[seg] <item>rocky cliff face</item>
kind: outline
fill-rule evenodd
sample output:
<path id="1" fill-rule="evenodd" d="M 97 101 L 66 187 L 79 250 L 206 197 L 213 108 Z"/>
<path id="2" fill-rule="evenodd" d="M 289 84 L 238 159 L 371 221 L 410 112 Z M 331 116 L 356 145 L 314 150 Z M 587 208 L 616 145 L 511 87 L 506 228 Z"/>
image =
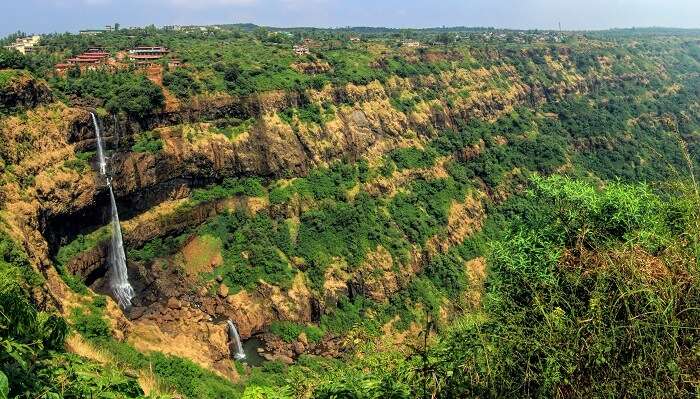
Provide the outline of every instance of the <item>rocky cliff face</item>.
<path id="1" fill-rule="evenodd" d="M 53 96 L 46 82 L 33 78 L 30 74 L 24 71 L 8 70 L 0 70 L 0 82 L 3 82 L 0 86 L 0 110 L 4 109 L 29 108 L 52 101 Z"/>
<path id="2" fill-rule="evenodd" d="M 442 80 L 414 81 L 396 78 L 383 87 L 378 81 L 365 86 L 348 85 L 340 89 L 328 86 L 322 91 L 307 94 L 312 101 L 327 95 L 350 104 L 340 103 L 335 107 L 335 117 L 323 125 L 310 125 L 296 119 L 290 124 L 282 120 L 275 111 L 299 103 L 297 97 L 275 93 L 257 96 L 258 103 L 248 98 L 242 107 L 244 116 L 259 115 L 255 124 L 234 139 L 210 132 L 211 125 L 199 123 L 188 125 L 198 133 L 191 135 L 179 125 L 154 127 L 165 143 L 163 151 L 156 154 L 144 153 L 118 152 L 111 161 L 115 192 L 126 208 L 141 211 L 164 200 L 180 197 L 187 189 L 219 181 L 228 176 L 256 175 L 273 177 L 302 175 L 312 168 L 339 159 L 355 160 L 362 156 L 375 158 L 417 137 L 425 139 L 434 135 L 437 130 L 453 127 L 455 119 L 492 118 L 530 101 L 540 102 L 544 99 L 530 87 L 519 83 L 513 71 L 496 69 L 444 76 Z M 419 104 L 412 112 L 404 113 L 394 108 L 388 99 L 392 93 L 427 85 L 442 87 L 460 85 L 478 88 L 480 80 L 495 74 L 503 75 L 514 82 L 507 91 L 477 91 L 468 99 L 450 104 L 438 99 Z M 59 204 L 51 198 L 59 189 L 42 191 L 38 196 L 43 208 L 41 218 L 47 235 L 57 225 L 80 222 L 87 209 L 94 208 L 95 199 L 105 188 L 87 184 L 82 179 L 62 183 L 72 196 Z M 70 120 L 61 142 L 68 144 L 76 151 L 92 148 L 95 139 L 88 113 L 84 111 Z M 135 124 L 103 118 L 107 141 L 113 147 L 128 148 L 129 139 L 143 128 Z M 236 100 L 217 98 L 210 108 L 209 115 L 216 114 L 216 109 L 225 114 Z M 190 108 L 181 110 L 182 114 L 202 116 L 199 103 Z M 163 116 L 147 122 L 146 126 L 171 123 Z M 121 139 L 116 143 L 117 133 Z"/>
<path id="3" fill-rule="evenodd" d="M 235 176 L 283 177 L 304 175 L 311 169 L 339 159 L 353 161 L 363 157 L 372 162 L 393 149 L 427 141 L 443 129 L 456 128 L 459 122 L 475 118 L 493 120 L 519 106 L 537 105 L 545 101 L 595 88 L 601 80 L 622 81 L 641 77 L 581 76 L 560 65 L 551 65 L 567 73 L 547 87 L 525 83 L 514 67 L 506 66 L 453 71 L 411 78 L 392 77 L 383 83 L 351 84 L 298 93 L 268 92 L 242 98 L 220 95 L 201 96 L 172 110 L 137 121 L 122 117 L 100 117 L 107 146 L 115 151 L 110 163 L 114 177 L 113 184 L 123 219 L 126 247 L 138 247 L 157 237 L 175 235 L 226 210 L 240 208 L 259 210 L 268 206 L 239 200 L 227 200 L 178 208 L 192 189 Z M 349 272 L 340 265 L 328 270 L 321 296 L 312 295 L 302 273 L 297 273 L 289 290 L 263 283 L 255 291 L 232 293 L 220 281 L 204 284 L 195 277 L 161 263 L 129 265 L 140 297 L 129 314 L 125 338 L 141 350 L 155 349 L 186 356 L 229 377 L 236 373 L 223 364 L 227 353 L 221 320 L 235 319 L 243 338 L 262 332 L 275 320 L 317 322 L 326 304 L 360 293 L 377 301 L 385 301 L 409 282 L 431 256 L 444 251 L 481 227 L 485 213 L 479 194 L 452 205 L 447 236 L 430 239 L 427 251 L 414 250 L 408 263 L 397 270 L 387 250 L 379 245 L 357 271 Z M 44 296 L 56 298 L 55 305 L 60 307 L 66 291 L 54 273 L 52 257 L 59 246 L 71 241 L 77 235 L 107 223 L 107 200 L 104 182 L 93 172 L 94 165 L 76 163 L 77 154 L 95 149 L 94 133 L 89 111 L 54 103 L 28 110 L 25 118 L 9 117 L 0 121 L 0 155 L 10 167 L 3 176 L 0 200 L 6 219 L 24 243 L 38 269 L 51 278 Z M 100 243 L 71 260 L 66 268 L 98 290 L 102 290 L 107 243 Z M 281 116 L 282 110 L 330 100 L 333 113 L 321 124 Z M 136 137 L 145 130 L 154 131 L 163 143 L 163 149 L 154 153 L 130 151 Z M 366 190 L 392 194 L 410 178 L 409 172 L 397 173 L 389 180 L 373 182 Z M 231 117 L 256 120 L 239 133 L 228 136 L 215 127 L 217 120 Z M 399 110 L 393 102 L 424 90 L 442 93 L 431 100 L 421 100 L 409 109 Z M 38 84 L 28 84 L 26 97 L 18 96 L 15 102 L 32 106 L 47 100 Z M 338 346 L 330 342 L 315 347 L 306 344 L 300 352 L 336 353 Z M 467 160 L 483 151 L 483 142 L 454 155 Z M 483 267 L 465 265 L 466 270 L 483 280 Z M 420 173 L 445 173 L 438 168 Z M 297 217 L 300 209 L 287 211 Z M 178 351 L 184 347 L 197 348 L 190 351 Z"/>

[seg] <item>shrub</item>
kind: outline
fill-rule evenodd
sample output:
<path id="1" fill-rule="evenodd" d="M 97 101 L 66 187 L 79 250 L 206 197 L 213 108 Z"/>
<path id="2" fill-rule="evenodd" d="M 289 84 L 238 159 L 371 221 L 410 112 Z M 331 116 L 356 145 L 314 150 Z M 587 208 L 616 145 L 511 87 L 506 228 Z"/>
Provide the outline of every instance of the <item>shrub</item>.
<path id="1" fill-rule="evenodd" d="M 434 150 L 430 149 L 422 150 L 412 147 L 402 148 L 394 150 L 390 154 L 391 159 L 394 161 L 398 170 L 407 169 L 428 168 L 434 165 L 437 155 Z"/>
<path id="2" fill-rule="evenodd" d="M 154 154 L 159 152 L 163 149 L 164 143 L 158 134 L 154 132 L 146 131 L 148 132 L 143 132 L 138 135 L 133 146 L 132 147 L 132 151 L 135 152 L 149 153 Z"/>
<path id="3" fill-rule="evenodd" d="M 242 195 L 253 197 L 260 197 L 265 196 L 266 192 L 262 184 L 262 180 L 258 178 L 226 178 L 221 185 L 217 185 L 204 189 L 198 189 L 193 192 L 192 199 L 198 202 L 205 202 L 218 200 L 232 197 Z"/>
<path id="4" fill-rule="evenodd" d="M 189 71 L 183 68 L 179 68 L 173 72 L 165 73 L 163 77 L 163 84 L 179 98 L 186 99 L 200 92 L 201 88 L 200 84 L 194 79 Z"/>
<path id="5" fill-rule="evenodd" d="M 174 388 L 183 395 L 190 398 L 232 398 L 239 397 L 239 391 L 231 384 L 227 381 L 211 372 L 203 369 L 189 360 L 166 355 L 157 352 L 149 357 L 153 372 L 162 382 Z"/>
<path id="6" fill-rule="evenodd" d="M 270 327 L 270 332 L 276 335 L 286 342 L 289 343 L 296 341 L 301 333 L 304 332 L 307 338 L 310 342 L 317 343 L 321 341 L 324 335 L 324 331 L 320 328 L 312 325 L 308 326 L 303 325 L 288 321 L 274 321 Z"/>
<path id="7" fill-rule="evenodd" d="M 107 323 L 103 318 L 101 312 L 96 309 L 98 308 L 91 308 L 86 313 L 85 309 L 79 307 L 73 309 L 70 319 L 74 329 L 80 333 L 84 337 L 88 339 L 106 338 L 111 336 L 111 332 Z"/>

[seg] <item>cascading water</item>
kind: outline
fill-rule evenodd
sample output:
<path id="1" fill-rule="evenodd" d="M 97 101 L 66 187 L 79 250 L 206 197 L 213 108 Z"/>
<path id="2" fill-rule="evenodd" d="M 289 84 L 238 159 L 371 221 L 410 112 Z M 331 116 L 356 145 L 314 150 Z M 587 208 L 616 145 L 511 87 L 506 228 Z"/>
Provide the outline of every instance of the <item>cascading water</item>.
<path id="1" fill-rule="evenodd" d="M 109 191 L 111 208 L 111 221 L 112 233 L 109 258 L 110 264 L 109 285 L 120 306 L 126 308 L 131 305 L 131 299 L 135 296 L 134 291 L 128 280 L 128 274 L 126 266 L 126 258 L 123 243 L 122 234 L 117 207 L 113 191 L 111 177 L 107 176 L 106 164 L 99 127 L 95 114 L 91 113 L 97 140 L 97 151 L 100 173 L 105 177 Z"/>
<path id="2" fill-rule="evenodd" d="M 235 325 L 231 320 L 227 321 L 228 328 L 228 332 L 229 338 L 234 345 L 235 345 L 235 349 L 234 358 L 238 360 L 244 359 L 246 356 L 237 330 Z"/>

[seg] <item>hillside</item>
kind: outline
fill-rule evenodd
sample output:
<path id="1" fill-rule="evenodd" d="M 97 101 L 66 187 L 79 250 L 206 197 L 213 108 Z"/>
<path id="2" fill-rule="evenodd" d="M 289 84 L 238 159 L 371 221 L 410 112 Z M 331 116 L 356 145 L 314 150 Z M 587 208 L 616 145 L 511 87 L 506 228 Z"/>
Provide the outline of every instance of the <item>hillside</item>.
<path id="1" fill-rule="evenodd" d="M 374 398 L 465 397 L 687 397 L 697 395 L 700 365 L 700 282 L 700 198 L 694 169 L 700 159 L 700 37 L 695 31 L 651 30 L 586 33 L 528 32 L 460 28 L 420 30 L 344 29 L 272 29 L 250 26 L 222 26 L 180 31 L 137 29 L 86 36 L 60 34 L 43 36 L 41 49 L 25 57 L 0 49 L 0 313 L 0 393 L 5 384 L 10 397 Z M 130 306 L 120 307 L 114 299 L 115 248 L 110 193 L 118 210 L 129 279 L 135 293 Z M 55 63 L 92 52 L 107 57 L 93 66 L 56 71 Z M 146 64 L 127 59 L 138 46 L 167 47 L 167 55 Z M 228 321 L 236 326 L 248 360 L 235 359 Z M 100 145 L 105 147 L 107 180 L 100 170 Z M 92 113 L 102 134 L 98 142 Z"/>

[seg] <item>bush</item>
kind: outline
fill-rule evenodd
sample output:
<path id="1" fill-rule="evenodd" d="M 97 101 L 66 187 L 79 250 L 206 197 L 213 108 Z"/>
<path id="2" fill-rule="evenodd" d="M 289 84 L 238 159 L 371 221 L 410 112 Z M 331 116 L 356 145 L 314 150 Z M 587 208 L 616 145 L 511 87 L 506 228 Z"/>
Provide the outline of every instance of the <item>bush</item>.
<path id="1" fill-rule="evenodd" d="M 270 332 L 276 335 L 286 342 L 289 343 L 296 341 L 301 333 L 304 332 L 309 342 L 317 343 L 321 341 L 324 335 L 324 331 L 320 328 L 316 326 L 307 326 L 287 321 L 274 321 L 270 327 Z"/>
<path id="2" fill-rule="evenodd" d="M 95 152 L 82 152 L 74 154 L 76 158 L 64 161 L 63 166 L 69 169 L 75 170 L 76 172 L 81 173 L 86 171 L 90 169 L 89 161 L 95 154 Z"/>
<path id="3" fill-rule="evenodd" d="M 163 77 L 163 84 L 180 99 L 186 99 L 201 92 L 201 85 L 194 79 L 189 71 L 180 67 L 173 72 L 165 73 Z"/>
<path id="4" fill-rule="evenodd" d="M 163 141 L 157 133 L 148 131 L 139 134 L 136 139 L 134 144 L 132 147 L 132 152 L 138 152 L 155 154 L 159 152 L 163 149 L 164 143 Z"/>
<path id="5" fill-rule="evenodd" d="M 111 332 L 107 322 L 103 319 L 102 314 L 96 307 L 92 307 L 87 312 L 82 308 L 73 308 L 70 319 L 74 329 L 80 333 L 84 337 L 88 339 L 104 338 L 111 337 Z"/>
<path id="6" fill-rule="evenodd" d="M 206 202 L 224 199 L 236 196 L 243 195 L 251 197 L 262 197 L 267 194 L 259 178 L 226 178 L 221 185 L 210 186 L 209 188 L 193 190 L 192 199 L 197 202 Z"/>
<path id="7" fill-rule="evenodd" d="M 390 154 L 391 159 L 394 161 L 398 170 L 407 169 L 429 168 L 434 165 L 437 155 L 432 149 L 421 150 L 413 147 L 406 148 L 402 148 L 394 150 Z"/>
<path id="8" fill-rule="evenodd" d="M 186 397 L 193 398 L 232 398 L 239 397 L 239 391 L 231 384 L 227 381 L 211 372 L 203 369 L 189 360 L 166 355 L 157 352 L 149 357 L 153 372 L 163 383 L 174 388 L 180 393 Z"/>

